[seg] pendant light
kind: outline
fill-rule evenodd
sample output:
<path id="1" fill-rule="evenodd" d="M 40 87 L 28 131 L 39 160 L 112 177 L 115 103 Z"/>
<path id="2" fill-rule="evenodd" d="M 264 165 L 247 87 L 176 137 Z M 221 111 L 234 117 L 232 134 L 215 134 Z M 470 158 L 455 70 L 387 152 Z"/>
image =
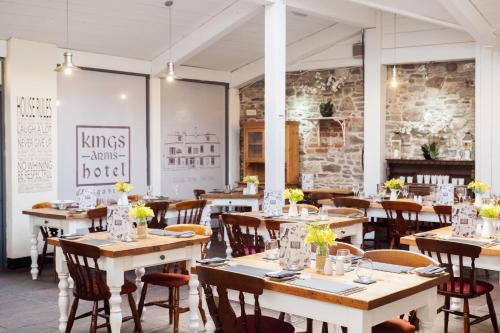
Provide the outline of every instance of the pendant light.
<path id="1" fill-rule="evenodd" d="M 392 72 L 391 85 L 392 88 L 397 88 L 398 86 L 397 73 L 397 69 L 395 63 L 393 66 Z M 394 63 L 396 62 L 396 24 L 397 24 L 396 17 L 396 13 L 394 13 L 394 28 L 393 30 L 394 34 L 393 47 L 394 55 L 393 59 Z"/>
<path id="2" fill-rule="evenodd" d="M 62 65 L 58 65 L 55 70 L 57 72 L 62 72 L 66 75 L 70 75 L 75 71 L 79 70 L 79 68 L 73 64 L 73 58 L 72 60 L 73 54 L 70 52 L 69 47 L 69 0 L 66 0 L 66 50 L 64 54 L 64 60 Z"/>
<path id="3" fill-rule="evenodd" d="M 171 49 L 172 45 L 171 46 L 172 38 L 172 15 L 171 13 L 173 2 L 174 1 L 170 0 L 165 2 L 165 6 L 167 6 L 169 10 L 169 38 L 168 42 L 169 46 L 169 61 L 167 64 L 167 69 L 166 80 L 169 82 L 173 82 L 176 77 L 175 75 L 174 64 L 172 60 L 172 53 Z"/>

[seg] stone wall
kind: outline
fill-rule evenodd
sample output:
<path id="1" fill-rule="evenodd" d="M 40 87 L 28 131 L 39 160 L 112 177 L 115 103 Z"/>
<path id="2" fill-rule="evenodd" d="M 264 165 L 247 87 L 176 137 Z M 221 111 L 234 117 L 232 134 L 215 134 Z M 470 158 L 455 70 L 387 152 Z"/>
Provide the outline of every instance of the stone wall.
<path id="1" fill-rule="evenodd" d="M 391 139 L 394 132 L 399 131 L 403 133 L 402 158 L 423 158 L 420 146 L 431 141 L 438 141 L 440 149 L 440 159 L 456 159 L 461 145 L 461 140 L 466 132 L 474 133 L 475 123 L 474 115 L 475 111 L 474 87 L 475 73 L 475 61 L 462 61 L 460 62 L 448 62 L 402 65 L 397 69 L 399 85 L 397 89 L 387 88 L 386 139 L 386 144 L 389 157 L 391 156 Z M 392 67 L 388 68 L 388 79 L 392 74 Z"/>
<path id="2" fill-rule="evenodd" d="M 300 121 L 300 159 L 301 173 L 311 173 L 315 175 L 315 187 L 347 187 L 356 182 L 362 185 L 363 181 L 362 159 L 363 153 L 363 122 L 364 102 L 362 69 L 358 67 L 330 70 L 295 72 L 287 72 L 286 85 L 286 110 L 287 120 L 295 120 Z M 241 123 L 252 119 L 260 120 L 264 119 L 264 84 L 262 80 L 240 89 L 241 117 Z M 319 113 L 319 104 L 330 99 L 334 103 L 334 117 L 343 117 L 347 118 L 346 143 L 344 147 L 341 128 L 339 124 L 330 120 L 319 121 L 320 137 L 318 145 L 317 127 L 319 122 L 306 120 L 306 118 L 321 117 Z M 247 116 L 247 110 L 256 110 L 257 116 Z"/>

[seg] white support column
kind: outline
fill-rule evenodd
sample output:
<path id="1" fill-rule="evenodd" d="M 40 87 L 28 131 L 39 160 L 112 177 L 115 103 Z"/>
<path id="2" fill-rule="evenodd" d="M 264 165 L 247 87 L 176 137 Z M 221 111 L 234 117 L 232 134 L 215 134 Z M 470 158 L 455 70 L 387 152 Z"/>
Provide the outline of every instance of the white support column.
<path id="1" fill-rule="evenodd" d="M 382 63 L 382 29 L 381 14 L 378 12 L 377 23 L 376 27 L 365 30 L 365 51 L 364 116 L 364 185 L 366 194 L 373 194 L 376 190 L 376 185 L 384 179 L 385 153 L 385 116 L 386 78 L 386 70 Z"/>
<path id="2" fill-rule="evenodd" d="M 274 3 L 266 5 L 265 10 L 265 143 L 265 174 L 266 192 L 282 192 L 285 185 L 285 89 L 286 67 L 286 7 L 285 0 L 276 0 Z"/>
<path id="3" fill-rule="evenodd" d="M 230 88 L 228 93 L 229 95 L 229 101 L 228 138 L 229 152 L 228 157 L 229 161 L 228 172 L 229 184 L 239 181 L 241 180 L 240 173 L 240 108 L 239 89 L 235 88 Z"/>
<path id="4" fill-rule="evenodd" d="M 500 169 L 500 152 L 496 148 L 500 143 L 500 133 L 495 129 L 500 117 L 498 110 L 500 106 L 500 97 L 497 92 L 500 88 L 500 49 L 488 46 L 478 44 L 476 48 L 476 109 L 475 157 L 476 165 L 476 178 L 480 178 L 482 181 L 492 185 L 494 191 L 500 191 L 500 179 L 494 176 L 494 172 Z"/>
<path id="5" fill-rule="evenodd" d="M 150 149 L 150 184 L 152 187 L 153 194 L 160 194 L 162 184 L 161 180 L 162 174 L 161 165 L 162 167 L 162 156 L 161 137 L 161 95 L 160 78 L 150 77 L 150 112 L 149 127 Z"/>

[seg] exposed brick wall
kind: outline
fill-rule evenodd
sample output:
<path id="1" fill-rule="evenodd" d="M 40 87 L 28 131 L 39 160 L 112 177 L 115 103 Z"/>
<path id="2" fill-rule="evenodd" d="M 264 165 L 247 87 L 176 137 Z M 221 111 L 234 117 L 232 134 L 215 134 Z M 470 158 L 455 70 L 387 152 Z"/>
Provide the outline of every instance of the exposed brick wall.
<path id="1" fill-rule="evenodd" d="M 363 119 L 364 101 L 362 73 L 362 69 L 358 67 L 340 69 L 302 72 L 287 72 L 286 87 L 286 109 L 287 119 L 300 121 L 300 135 L 301 173 L 315 173 L 315 187 L 346 187 L 357 181 L 361 186 L 363 182 L 362 160 L 363 142 Z M 264 116 L 264 83 L 262 80 L 240 89 L 241 117 L 241 123 L 251 119 L 263 120 Z M 341 128 L 337 123 L 330 121 L 320 121 L 320 143 L 317 142 L 317 123 L 305 120 L 310 117 L 320 117 L 319 110 L 319 104 L 331 98 L 334 105 L 334 116 L 347 117 L 346 144 L 344 148 Z M 344 84 L 334 93 L 331 88 L 336 84 L 331 77 L 338 79 L 345 78 Z M 248 109 L 256 109 L 257 117 L 245 115 Z"/>
<path id="2" fill-rule="evenodd" d="M 440 157 L 444 159 L 455 159 L 461 146 L 461 140 L 466 132 L 474 133 L 475 123 L 475 89 L 474 85 L 475 73 L 475 61 L 456 61 L 422 64 L 411 64 L 398 66 L 398 77 L 400 84 L 397 89 L 387 88 L 386 141 L 387 150 L 391 155 L 390 142 L 394 131 L 402 131 L 406 133 L 403 137 L 403 158 L 423 158 L 420 146 L 432 140 L 439 140 L 440 148 Z M 387 74 L 389 79 L 392 72 L 392 66 Z"/>

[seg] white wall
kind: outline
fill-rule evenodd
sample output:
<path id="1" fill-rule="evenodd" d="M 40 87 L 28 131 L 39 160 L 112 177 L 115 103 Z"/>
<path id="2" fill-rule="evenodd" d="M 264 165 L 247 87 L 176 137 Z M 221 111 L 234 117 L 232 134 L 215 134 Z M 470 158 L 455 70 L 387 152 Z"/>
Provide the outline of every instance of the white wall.
<path id="1" fill-rule="evenodd" d="M 6 57 L 7 53 L 7 42 L 3 40 L 0 40 L 0 57 Z"/>
<path id="2" fill-rule="evenodd" d="M 34 203 L 42 201 L 53 200 L 57 198 L 57 152 L 56 113 L 54 113 L 52 137 L 53 162 L 52 191 L 37 193 L 18 193 L 17 164 L 18 160 L 17 139 L 17 119 L 16 112 L 17 108 L 16 99 L 22 96 L 31 97 L 50 98 L 55 102 L 57 94 L 56 85 L 57 76 L 54 71 L 56 55 L 56 47 L 52 45 L 14 39 L 10 39 L 7 44 L 8 57 L 6 61 L 5 79 L 6 87 L 5 122 L 6 126 L 6 178 L 7 256 L 11 258 L 29 256 L 31 231 L 29 227 L 29 218 L 21 214 L 22 210 L 28 208 Z"/>

